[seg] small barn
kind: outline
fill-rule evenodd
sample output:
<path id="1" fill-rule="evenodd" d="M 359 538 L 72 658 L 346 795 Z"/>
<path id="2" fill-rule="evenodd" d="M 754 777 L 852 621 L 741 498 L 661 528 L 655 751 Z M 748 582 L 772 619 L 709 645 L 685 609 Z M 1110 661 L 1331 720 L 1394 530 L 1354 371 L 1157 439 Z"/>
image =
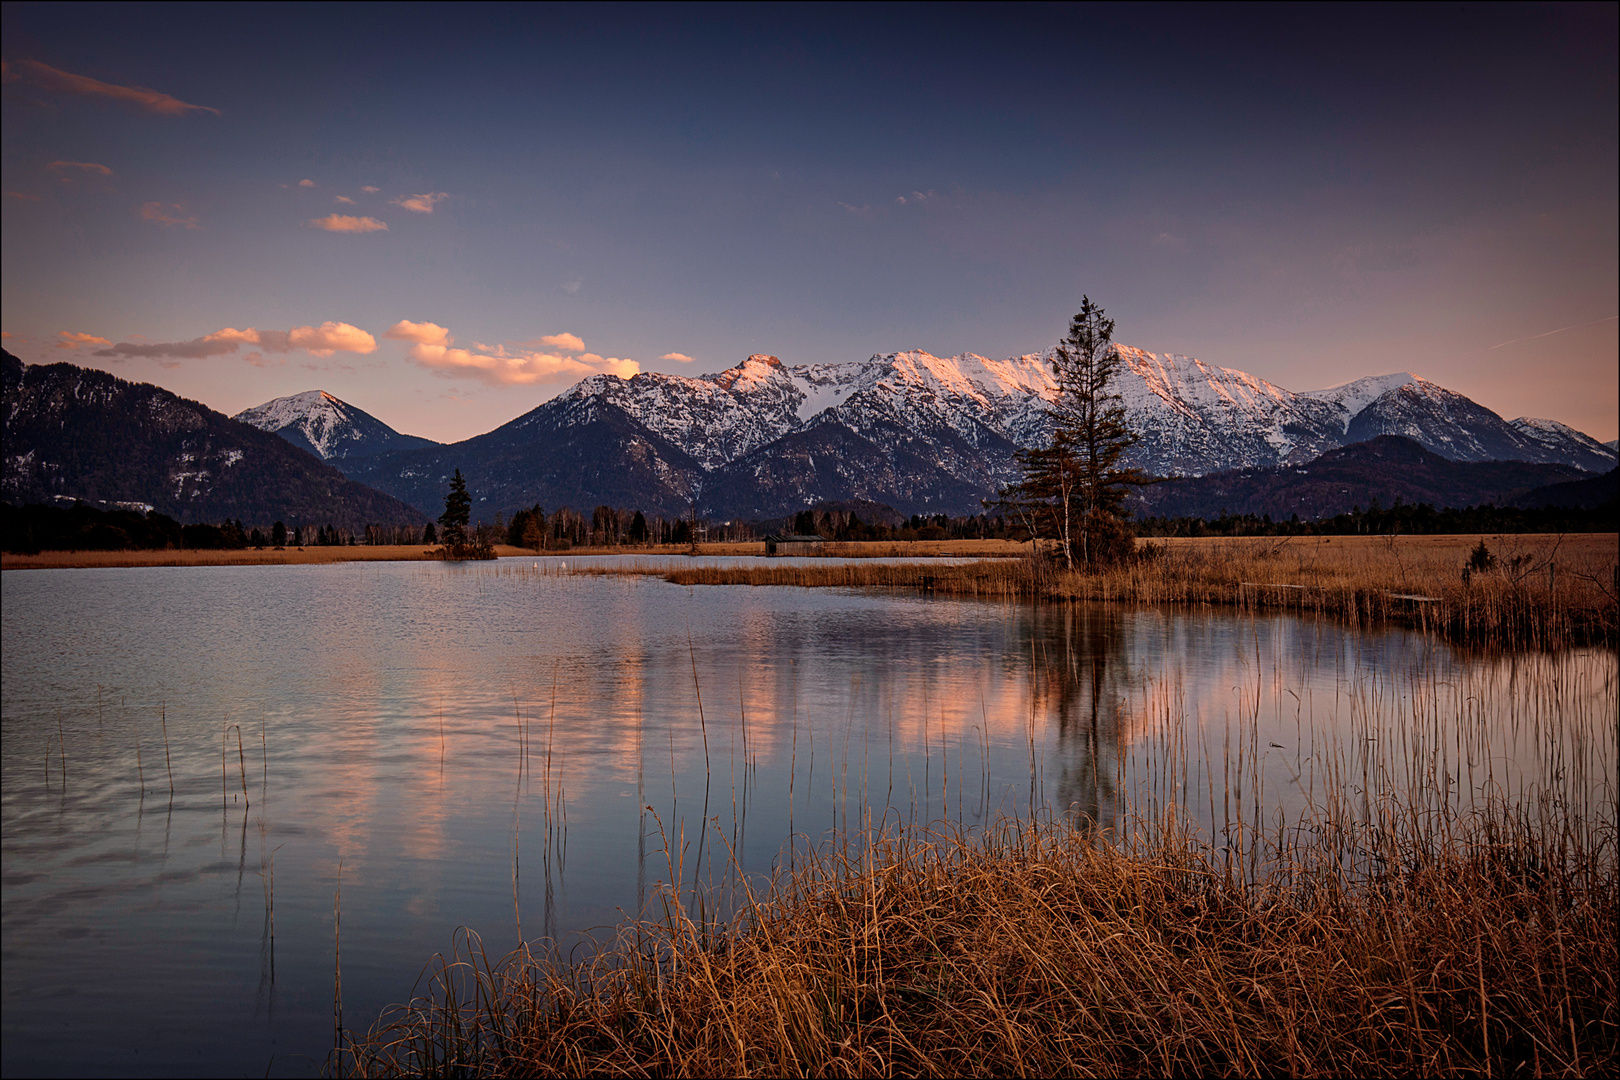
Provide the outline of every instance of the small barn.
<path id="1" fill-rule="evenodd" d="M 806 535 L 798 534 L 773 534 L 766 534 L 765 540 L 767 556 L 813 556 L 821 554 L 825 541 L 821 536 L 813 534 Z"/>

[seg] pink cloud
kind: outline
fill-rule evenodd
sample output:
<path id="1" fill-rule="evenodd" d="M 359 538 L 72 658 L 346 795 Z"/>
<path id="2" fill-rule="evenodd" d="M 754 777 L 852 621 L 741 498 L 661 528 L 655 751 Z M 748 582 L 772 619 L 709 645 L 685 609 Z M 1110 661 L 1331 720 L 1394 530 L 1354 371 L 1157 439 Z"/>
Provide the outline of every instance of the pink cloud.
<path id="1" fill-rule="evenodd" d="M 55 347 L 63 349 L 72 349 L 85 347 L 91 345 L 111 346 L 112 342 L 108 339 L 87 333 L 73 332 L 63 330 L 58 333 Z"/>
<path id="2" fill-rule="evenodd" d="M 361 188 L 362 191 L 369 194 L 374 194 L 380 191 L 380 188 L 375 186 L 367 185 Z"/>
<path id="3" fill-rule="evenodd" d="M 572 352 L 583 352 L 585 348 L 582 339 L 571 333 L 564 332 L 559 334 L 542 336 L 539 340 L 541 344 L 554 348 Z"/>
<path id="4" fill-rule="evenodd" d="M 220 109 L 187 103 L 168 94 L 145 88 L 107 83 L 90 77 L 65 72 L 36 61 L 24 60 L 16 63 L 18 70 L 37 85 L 54 92 L 109 98 L 137 106 L 160 115 L 177 116 L 196 111 L 220 115 Z"/>
<path id="5" fill-rule="evenodd" d="M 26 201 L 42 201 L 41 196 L 15 191 L 6 191 L 5 194 L 10 197 Z"/>
<path id="6" fill-rule="evenodd" d="M 298 184 L 299 188 L 310 189 L 318 186 L 315 182 L 306 178 L 300 180 Z"/>
<path id="7" fill-rule="evenodd" d="M 417 323 L 406 320 L 401 320 L 383 333 L 385 339 L 409 341 L 420 345 L 447 346 L 454 341 L 446 328 L 430 322 Z"/>
<path id="8" fill-rule="evenodd" d="M 383 336 L 415 342 L 406 354 L 409 358 L 439 375 L 449 378 L 471 378 L 495 386 L 529 385 L 576 380 L 593 374 L 606 373 L 627 379 L 639 373 L 640 367 L 635 360 L 603 357 L 592 353 L 575 356 L 517 347 L 478 345 L 471 349 L 453 347 L 453 338 L 446 328 L 430 323 L 413 323 L 402 321 Z M 579 352 L 583 350 L 583 342 L 572 334 L 558 334 L 539 339 L 560 350 Z"/>
<path id="9" fill-rule="evenodd" d="M 335 197 L 335 202 L 343 204 L 355 205 L 355 200 L 346 196 L 340 195 Z"/>
<path id="10" fill-rule="evenodd" d="M 328 321 L 319 327 L 303 326 L 289 331 L 288 339 L 291 347 L 304 350 L 316 356 L 327 357 L 339 351 L 364 355 L 376 351 L 376 339 L 369 333 L 347 323 Z"/>
<path id="11" fill-rule="evenodd" d="M 169 210 L 182 215 L 185 211 L 181 204 L 163 204 L 159 202 L 148 202 L 143 205 L 139 211 L 141 218 L 166 226 L 178 225 L 188 229 L 199 228 L 197 216 L 178 217 L 170 215 Z"/>
<path id="12" fill-rule="evenodd" d="M 376 349 L 376 340 L 370 333 L 346 323 L 329 321 L 318 326 L 302 326 L 287 331 L 225 328 L 208 335 L 182 342 L 141 344 L 122 342 L 97 351 L 95 356 L 183 359 L 198 359 L 235 353 L 244 345 L 256 346 L 264 352 L 282 354 L 298 349 L 320 357 L 328 357 L 340 351 L 367 355 Z M 256 360 L 251 353 L 247 359 L 257 364 L 263 362 L 261 352 Z"/>
<path id="13" fill-rule="evenodd" d="M 433 214 L 434 204 L 449 197 L 447 193 L 439 192 L 406 196 L 402 196 L 389 201 L 409 211 L 425 214 Z"/>
<path id="14" fill-rule="evenodd" d="M 667 361 L 674 361 L 682 363 L 691 363 L 695 362 L 695 358 L 679 352 L 671 352 L 661 356 L 659 359 Z"/>
<path id="15" fill-rule="evenodd" d="M 329 232 L 350 233 L 365 233 L 379 231 L 389 231 L 386 223 L 368 216 L 360 217 L 341 215 L 335 213 L 323 218 L 309 220 L 309 225 Z"/>

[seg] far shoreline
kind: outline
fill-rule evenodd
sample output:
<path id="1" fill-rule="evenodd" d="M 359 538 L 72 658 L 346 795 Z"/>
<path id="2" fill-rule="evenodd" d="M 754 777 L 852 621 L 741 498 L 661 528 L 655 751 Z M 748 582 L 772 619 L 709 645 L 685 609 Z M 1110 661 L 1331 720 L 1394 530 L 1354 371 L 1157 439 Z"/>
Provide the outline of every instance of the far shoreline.
<path id="1" fill-rule="evenodd" d="M 45 551 L 34 554 L 0 553 L 0 570 L 95 568 L 287 565 L 316 565 L 352 562 L 440 561 L 435 545 L 413 544 L 405 545 L 346 545 L 273 548 L 97 551 Z M 920 540 L 904 541 L 827 542 L 822 555 L 839 558 L 874 558 L 1007 557 L 1027 553 L 1028 544 L 1005 540 Z M 695 551 L 690 545 L 578 546 L 560 550 L 495 545 L 498 558 L 561 558 L 618 555 L 651 556 L 765 556 L 765 542 L 761 541 L 701 543 Z"/>

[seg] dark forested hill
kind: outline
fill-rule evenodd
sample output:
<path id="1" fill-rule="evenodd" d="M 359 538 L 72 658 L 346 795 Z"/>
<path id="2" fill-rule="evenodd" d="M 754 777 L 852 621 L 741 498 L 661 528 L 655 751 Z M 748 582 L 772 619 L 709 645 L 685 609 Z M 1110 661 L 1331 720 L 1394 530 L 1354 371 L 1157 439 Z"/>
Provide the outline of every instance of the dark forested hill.
<path id="1" fill-rule="evenodd" d="M 1216 517 L 1222 514 L 1268 516 L 1283 521 L 1296 514 L 1304 520 L 1333 516 L 1361 506 L 1428 503 L 1438 508 L 1510 504 L 1528 492 L 1547 486 L 1591 477 L 1571 465 L 1514 461 L 1452 461 L 1400 436 L 1385 435 L 1328 452 L 1298 467 L 1240 470 L 1164 482 L 1143 490 L 1137 513 L 1162 517 Z"/>
<path id="2" fill-rule="evenodd" d="M 8 352 L 4 353 L 3 470 L 0 498 L 16 504 L 77 499 L 96 505 L 151 508 L 187 523 L 235 518 L 252 525 L 284 520 L 288 525 L 328 523 L 350 529 L 372 524 L 420 524 L 425 516 L 399 500 L 358 483 L 285 440 L 149 384 L 133 383 L 101 371 L 64 364 L 27 366 Z"/>

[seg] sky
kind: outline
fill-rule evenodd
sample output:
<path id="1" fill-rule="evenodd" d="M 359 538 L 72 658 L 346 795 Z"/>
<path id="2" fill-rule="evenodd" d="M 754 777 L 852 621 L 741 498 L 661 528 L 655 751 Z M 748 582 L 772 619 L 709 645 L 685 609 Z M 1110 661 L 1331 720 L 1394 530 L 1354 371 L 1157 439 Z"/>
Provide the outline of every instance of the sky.
<path id="1" fill-rule="evenodd" d="M 451 442 L 495 428 L 596 372 L 718 372 L 759 351 L 793 363 L 845 362 L 903 349 L 1009 357 L 1053 346 L 1087 294 L 1117 321 L 1117 341 L 1250 372 L 1294 391 L 1402 370 L 1428 377 L 1504 415 L 1556 418 L 1605 441 L 1620 435 L 1620 150 L 1616 6 L 1019 6 L 39 5 L 4 5 L 1 277 L 4 347 L 30 363 L 66 361 L 157 384 L 230 414 L 281 395 L 322 388 L 408 433 Z"/>

